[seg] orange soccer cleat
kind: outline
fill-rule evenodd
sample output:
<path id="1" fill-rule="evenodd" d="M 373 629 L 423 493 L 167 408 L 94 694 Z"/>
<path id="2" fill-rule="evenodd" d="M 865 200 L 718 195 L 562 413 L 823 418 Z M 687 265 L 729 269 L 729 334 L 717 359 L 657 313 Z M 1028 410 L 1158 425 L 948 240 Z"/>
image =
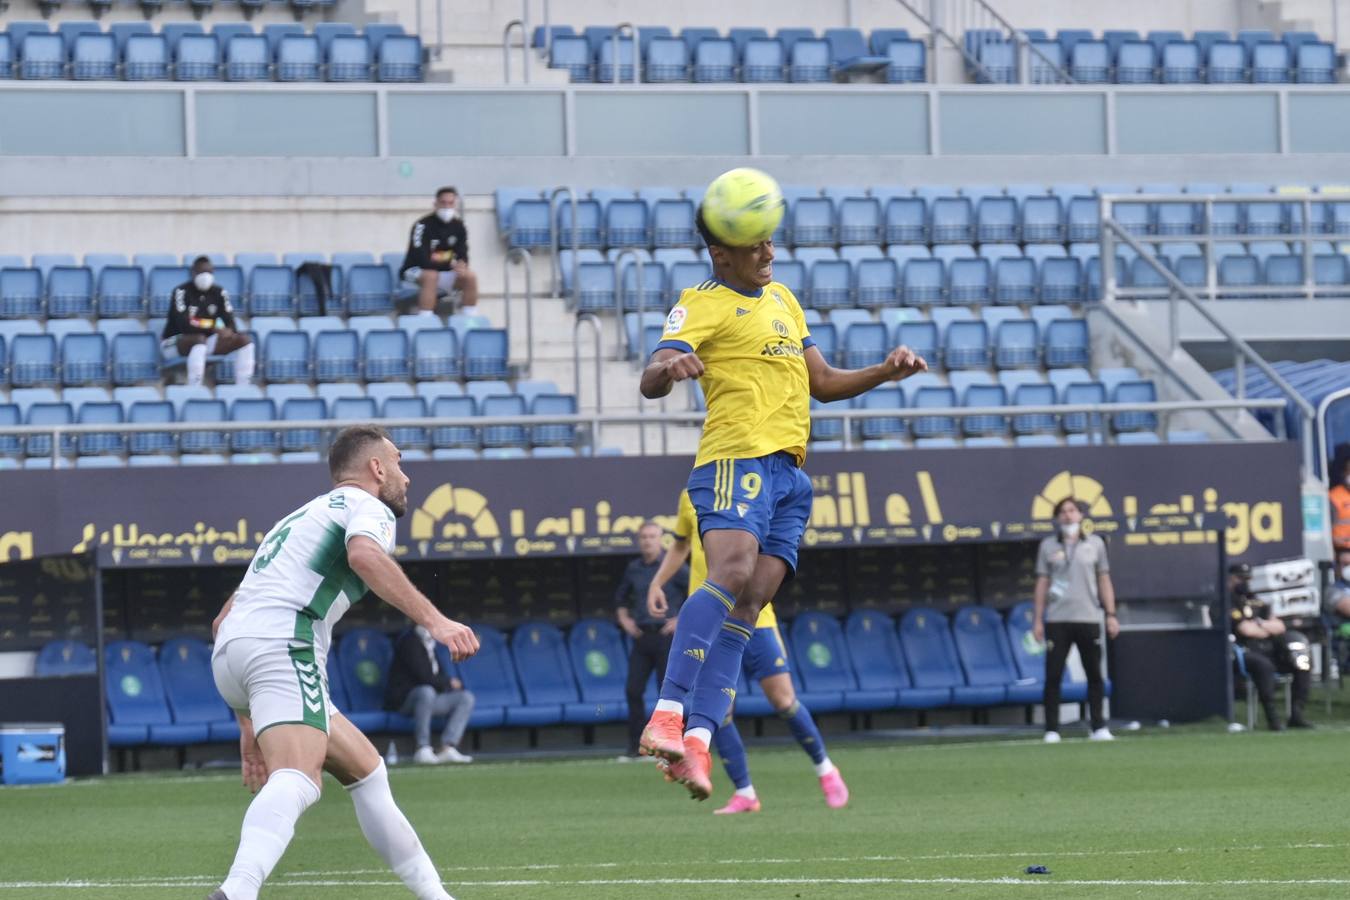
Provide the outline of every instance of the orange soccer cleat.
<path id="1" fill-rule="evenodd" d="M 655 711 L 642 733 L 639 746 L 639 754 L 649 756 L 654 756 L 675 763 L 684 758 L 685 748 L 683 737 L 683 716 L 677 712 Z"/>
<path id="2" fill-rule="evenodd" d="M 711 772 L 711 759 L 709 750 L 697 741 L 691 740 L 684 743 L 683 757 L 669 766 L 668 777 L 685 785 L 693 799 L 702 801 L 708 799 L 712 793 Z"/>

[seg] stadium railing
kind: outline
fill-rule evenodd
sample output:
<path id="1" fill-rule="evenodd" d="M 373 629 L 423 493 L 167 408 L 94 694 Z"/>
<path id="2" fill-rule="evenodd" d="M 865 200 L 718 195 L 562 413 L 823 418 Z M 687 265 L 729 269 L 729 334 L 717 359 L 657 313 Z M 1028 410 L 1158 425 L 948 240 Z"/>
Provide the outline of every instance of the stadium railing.
<path id="1" fill-rule="evenodd" d="M 1237 432 L 1221 413 L 1242 410 L 1284 409 L 1284 400 L 1265 398 L 1236 398 L 1224 400 L 1161 401 L 1132 403 L 1063 404 L 1033 406 L 898 408 L 878 409 L 814 410 L 812 421 L 839 420 L 844 424 L 842 440 L 845 450 L 857 447 L 851 424 L 872 419 L 909 419 L 947 417 L 956 420 L 978 417 L 1006 417 L 1014 415 L 1086 415 L 1104 439 L 1110 416 L 1123 413 L 1151 413 L 1165 416 L 1171 413 L 1198 411 L 1210 413 L 1231 438 L 1238 438 Z M 86 434 L 211 434 L 266 431 L 281 433 L 304 430 L 317 431 L 330 435 L 350 423 L 325 420 L 226 421 L 131 424 L 118 423 L 0 426 L 0 436 L 51 438 L 53 467 L 63 468 L 68 455 L 61 452 L 63 440 Z M 663 432 L 670 427 L 700 425 L 706 416 L 701 412 L 606 413 L 600 411 L 585 414 L 438 418 L 379 418 L 382 427 L 430 429 L 459 426 L 479 430 L 495 426 L 571 425 L 589 429 L 593 446 L 600 446 L 605 426 L 646 426 L 655 426 Z M 647 455 L 645 438 L 640 445 L 640 455 Z"/>

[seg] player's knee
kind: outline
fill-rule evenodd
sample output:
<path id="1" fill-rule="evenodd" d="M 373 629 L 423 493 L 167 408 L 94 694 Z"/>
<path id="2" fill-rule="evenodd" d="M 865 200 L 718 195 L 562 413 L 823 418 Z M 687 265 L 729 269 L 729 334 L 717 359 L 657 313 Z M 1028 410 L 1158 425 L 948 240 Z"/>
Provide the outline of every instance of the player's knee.
<path id="1" fill-rule="evenodd" d="M 738 606 L 745 601 L 742 597 L 745 593 L 754 569 L 754 560 L 752 556 L 744 559 L 738 558 L 726 561 L 719 565 L 716 572 L 710 571 L 709 576 L 710 580 L 723 587 L 737 597 Z"/>

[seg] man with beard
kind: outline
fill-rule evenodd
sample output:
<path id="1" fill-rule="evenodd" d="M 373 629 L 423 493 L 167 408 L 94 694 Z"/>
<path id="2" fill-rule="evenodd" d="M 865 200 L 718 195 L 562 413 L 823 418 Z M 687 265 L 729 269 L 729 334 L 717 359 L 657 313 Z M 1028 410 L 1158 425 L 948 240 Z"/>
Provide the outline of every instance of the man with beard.
<path id="1" fill-rule="evenodd" d="M 216 687 L 240 718 L 243 783 L 256 794 L 244 817 L 238 850 L 225 882 L 207 900 L 253 900 L 292 839 L 297 819 L 319 799 L 322 771 L 330 772 L 350 793 L 364 837 L 416 897 L 426 900 L 450 900 L 428 855 L 392 797 L 383 760 L 370 741 L 330 704 L 325 665 L 334 624 L 368 589 L 421 625 L 459 661 L 474 655 L 479 643 L 471 629 L 442 615 L 410 581 L 393 558 L 396 519 L 406 512 L 409 480 L 400 467 L 401 454 L 382 428 L 363 425 L 343 429 L 332 445 L 328 461 L 334 487 L 278 522 L 261 543 L 242 581 L 213 624 L 216 640 L 212 661 Z"/>

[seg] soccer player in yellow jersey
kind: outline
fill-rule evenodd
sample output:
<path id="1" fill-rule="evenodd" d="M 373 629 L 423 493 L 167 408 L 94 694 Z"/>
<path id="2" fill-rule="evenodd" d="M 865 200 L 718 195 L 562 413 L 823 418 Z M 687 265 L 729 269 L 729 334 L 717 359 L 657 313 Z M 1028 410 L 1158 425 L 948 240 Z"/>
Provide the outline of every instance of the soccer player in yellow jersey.
<path id="1" fill-rule="evenodd" d="M 796 566 L 798 546 L 811 510 L 811 481 L 802 470 L 810 427 L 809 402 L 846 399 L 927 369 L 926 362 L 904 346 L 896 348 L 881 363 L 855 371 L 831 367 L 811 339 L 801 308 L 789 288 L 772 280 L 773 246 L 771 239 L 749 247 L 722 246 L 707 228 L 700 212 L 695 222 L 710 251 L 714 278 L 684 292 L 668 316 L 663 336 L 641 378 L 640 393 L 649 400 L 667 395 L 675 383 L 697 377 L 704 391 L 708 410 L 695 464 L 687 484 L 707 558 L 708 577 L 682 608 L 658 704 L 642 735 L 640 751 L 669 761 L 669 774 L 700 800 L 711 795 L 709 744 L 730 709 L 744 653 L 760 611 Z M 687 731 L 685 727 L 685 699 L 689 700 Z"/>
<path id="2" fill-rule="evenodd" d="M 767 602 L 761 610 L 754 631 L 745 651 L 743 666 L 749 679 L 758 681 L 765 695 L 814 764 L 827 803 L 832 809 L 846 806 L 849 796 L 848 788 L 827 754 L 822 736 L 809 711 L 796 697 L 786 650 L 779 631 L 772 602 Z M 690 593 L 696 590 L 706 578 L 706 565 L 695 511 L 686 489 L 680 494 L 674 544 L 666 554 L 649 587 L 646 604 L 653 615 L 664 615 L 668 607 L 663 587 L 674 576 L 686 559 L 690 562 Z M 713 737 L 735 792 L 725 807 L 715 810 L 716 815 L 760 811 L 761 805 L 749 774 L 745 747 L 734 722 L 734 706 Z"/>

